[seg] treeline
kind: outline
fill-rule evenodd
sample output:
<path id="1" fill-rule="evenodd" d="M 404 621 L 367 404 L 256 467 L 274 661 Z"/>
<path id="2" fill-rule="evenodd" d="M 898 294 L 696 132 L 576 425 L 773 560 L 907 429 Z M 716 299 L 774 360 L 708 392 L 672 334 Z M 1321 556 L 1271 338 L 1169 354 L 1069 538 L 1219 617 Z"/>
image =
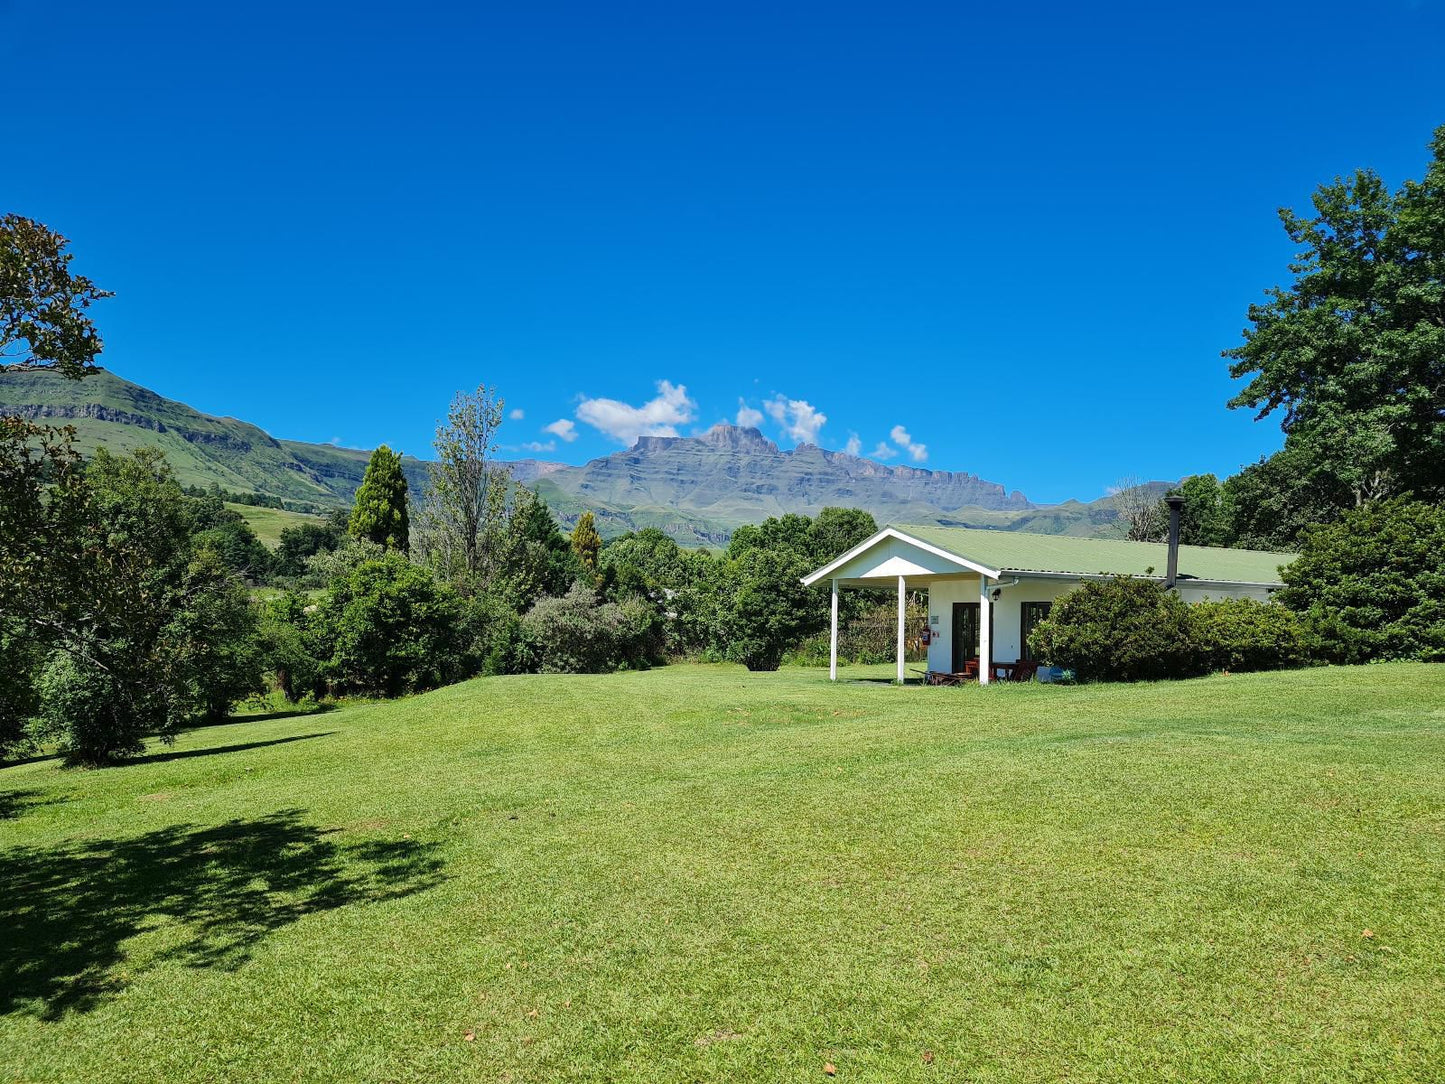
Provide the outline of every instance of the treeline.
<path id="1" fill-rule="evenodd" d="M 414 505 L 395 453 L 385 446 L 374 452 L 351 512 L 284 529 L 276 550 L 267 549 L 221 493 L 183 489 L 158 449 L 80 459 L 70 431 L 0 418 L 0 680 L 0 757 L 54 744 L 75 763 L 104 764 L 136 754 L 149 734 L 170 741 L 186 725 L 223 718 L 238 702 L 273 691 L 295 701 L 334 696 L 399 696 L 482 674 L 597 672 L 651 666 L 681 654 L 776 669 L 788 650 L 827 625 L 827 591 L 802 587 L 800 576 L 877 530 L 871 515 L 854 509 L 827 509 L 815 518 L 791 515 L 740 530 L 721 554 L 685 550 L 660 530 L 648 529 L 603 544 L 589 512 L 565 536 L 543 500 L 490 459 L 502 401 L 484 388 L 458 398 L 438 436 L 431 484 Z M 845 617 L 868 605 L 867 592 L 848 593 Z"/>
<path id="2" fill-rule="evenodd" d="M 332 510 L 332 506 L 319 504 L 314 502 L 285 499 L 271 495 L 252 492 L 227 490 L 215 483 L 205 487 L 191 485 L 182 488 L 188 496 L 204 498 L 211 497 L 230 503 L 256 507 L 262 507 L 308 514 L 322 514 Z"/>

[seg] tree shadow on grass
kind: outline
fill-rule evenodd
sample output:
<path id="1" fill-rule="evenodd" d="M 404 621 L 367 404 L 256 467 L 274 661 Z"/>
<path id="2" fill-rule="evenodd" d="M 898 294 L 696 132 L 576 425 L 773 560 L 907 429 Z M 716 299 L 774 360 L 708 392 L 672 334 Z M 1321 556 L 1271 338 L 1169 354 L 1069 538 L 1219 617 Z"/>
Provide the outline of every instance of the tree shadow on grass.
<path id="1" fill-rule="evenodd" d="M 299 735 L 295 735 L 282 738 L 189 750 L 151 753 L 120 762 L 119 766 L 180 760 L 256 749 L 329 736 L 337 732 L 329 731 Z"/>
<path id="2" fill-rule="evenodd" d="M 33 789 L 0 791 L 0 821 L 18 818 L 32 808 L 60 803 L 61 799 L 46 797 L 42 791 Z"/>
<path id="3" fill-rule="evenodd" d="M 333 833 L 302 822 L 300 810 L 286 810 L 255 819 L 230 821 L 213 827 L 174 826 L 130 838 L 69 843 L 53 848 L 8 848 L 0 858 L 0 1015 L 25 1012 L 48 1020 L 94 1008 L 137 973 L 164 961 L 180 961 L 190 967 L 234 969 L 246 961 L 256 943 L 272 932 L 312 914 L 354 904 L 398 898 L 430 888 L 440 882 L 442 865 L 432 845 L 407 840 L 337 843 Z M 142 955 L 128 950 L 127 939 L 160 926 L 166 947 Z"/>

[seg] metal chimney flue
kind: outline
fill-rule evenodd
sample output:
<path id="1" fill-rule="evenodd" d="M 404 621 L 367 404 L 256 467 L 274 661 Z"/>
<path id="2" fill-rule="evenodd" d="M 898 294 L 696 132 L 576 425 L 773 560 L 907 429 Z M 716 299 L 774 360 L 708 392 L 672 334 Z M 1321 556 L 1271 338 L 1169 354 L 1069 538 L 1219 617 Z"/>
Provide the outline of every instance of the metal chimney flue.
<path id="1" fill-rule="evenodd" d="M 1169 511 L 1167 565 L 1164 586 L 1166 590 L 1174 589 L 1178 574 L 1178 555 L 1180 534 L 1181 511 L 1184 504 L 1184 496 L 1172 495 L 1164 498 Z"/>

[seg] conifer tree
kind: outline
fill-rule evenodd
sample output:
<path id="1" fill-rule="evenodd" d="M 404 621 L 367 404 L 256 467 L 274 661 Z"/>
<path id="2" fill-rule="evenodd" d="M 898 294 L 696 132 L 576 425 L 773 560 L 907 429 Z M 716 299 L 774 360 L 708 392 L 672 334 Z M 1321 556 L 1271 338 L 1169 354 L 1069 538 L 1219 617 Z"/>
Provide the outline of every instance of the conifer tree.
<path id="1" fill-rule="evenodd" d="M 571 535 L 570 543 L 586 573 L 595 584 L 597 582 L 602 541 L 595 525 L 595 519 L 592 511 L 584 511 L 579 517 Z"/>
<path id="2" fill-rule="evenodd" d="M 408 551 L 409 540 L 408 489 L 401 463 L 401 455 L 382 444 L 372 454 L 362 483 L 356 494 L 348 529 L 352 535 L 401 552 Z"/>

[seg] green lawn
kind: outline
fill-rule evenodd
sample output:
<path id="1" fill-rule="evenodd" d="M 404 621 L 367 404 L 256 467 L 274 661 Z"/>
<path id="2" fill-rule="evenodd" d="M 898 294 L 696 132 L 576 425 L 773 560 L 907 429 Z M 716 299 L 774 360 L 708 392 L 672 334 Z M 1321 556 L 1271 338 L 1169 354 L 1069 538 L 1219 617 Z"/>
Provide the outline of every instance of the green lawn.
<path id="1" fill-rule="evenodd" d="M 135 766 L 83 773 L 40 761 L 0 770 L 0 1081 L 726 1081 L 835 1079 L 863 1081 L 1440 1080 L 1445 1059 L 1445 668 L 1403 664 L 1126 687 L 907 688 L 827 681 L 813 669 L 754 676 L 733 668 L 685 666 L 621 676 L 484 679 L 402 702 L 200 729 Z"/>

